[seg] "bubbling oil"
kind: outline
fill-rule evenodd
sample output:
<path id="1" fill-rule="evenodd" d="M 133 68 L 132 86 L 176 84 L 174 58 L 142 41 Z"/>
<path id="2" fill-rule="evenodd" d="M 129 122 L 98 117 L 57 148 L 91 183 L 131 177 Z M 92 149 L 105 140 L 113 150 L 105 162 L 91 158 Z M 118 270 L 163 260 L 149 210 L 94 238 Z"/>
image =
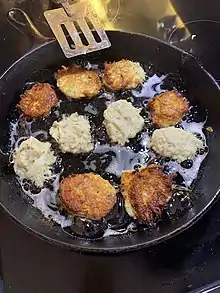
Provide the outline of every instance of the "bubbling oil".
<path id="1" fill-rule="evenodd" d="M 181 185 L 188 190 L 195 179 L 197 178 L 200 167 L 207 154 L 207 151 L 201 154 L 198 153 L 192 161 L 192 168 L 186 169 L 177 162 L 158 157 L 150 148 L 150 140 L 154 127 L 149 113 L 145 108 L 150 99 L 168 89 L 176 89 L 174 85 L 168 83 L 169 75 L 160 75 L 154 74 L 146 80 L 141 89 L 134 90 L 117 93 L 104 90 L 98 97 L 92 100 L 81 100 L 76 101 L 68 99 L 56 89 L 60 101 L 57 107 L 52 111 L 48 117 L 31 120 L 26 119 L 22 116 L 17 115 L 17 118 L 10 123 L 10 131 L 9 150 L 11 157 L 15 148 L 19 147 L 21 142 L 31 136 L 35 137 L 41 141 L 50 141 L 53 149 L 57 157 L 57 161 L 53 169 L 53 176 L 44 186 L 41 190 L 34 187 L 32 183 L 18 178 L 23 192 L 32 199 L 33 206 L 41 211 L 46 218 L 52 220 L 61 226 L 65 232 L 73 236 L 80 236 L 79 230 L 83 230 L 81 236 L 86 236 L 88 238 L 98 238 L 138 231 L 138 224 L 129 217 L 125 210 L 122 196 L 118 194 L 119 199 L 112 213 L 100 222 L 82 217 L 74 217 L 63 210 L 60 204 L 58 195 L 60 178 L 73 174 L 91 172 L 98 174 L 107 179 L 118 189 L 120 184 L 121 172 L 128 170 L 132 170 L 146 166 L 151 163 L 159 164 L 163 166 L 167 173 L 178 173 L 178 178 L 181 178 Z M 130 102 L 136 107 L 143 109 L 141 113 L 145 121 L 145 127 L 135 138 L 130 140 L 125 146 L 120 146 L 112 145 L 103 126 L 103 113 L 107 106 L 118 99 L 125 99 Z M 60 152 L 58 147 L 49 134 L 49 130 L 54 121 L 61 119 L 63 115 L 69 115 L 75 112 L 84 115 L 89 119 L 91 126 L 94 145 L 93 151 L 87 154 L 76 155 L 70 154 L 64 154 Z M 192 115 L 190 118 L 186 116 L 178 126 L 197 135 L 203 140 L 204 148 L 207 147 L 206 140 L 203 129 L 206 120 L 194 122 Z M 101 65 L 87 63 L 83 65 L 89 69 L 99 69 Z M 173 211 L 175 195 L 179 198 L 175 192 L 172 202 L 168 204 L 165 210 L 169 214 L 169 208 Z M 27 87 L 38 80 L 28 81 Z M 189 193 L 185 192 L 184 199 Z M 47 73 L 47 83 L 48 81 L 48 71 Z"/>

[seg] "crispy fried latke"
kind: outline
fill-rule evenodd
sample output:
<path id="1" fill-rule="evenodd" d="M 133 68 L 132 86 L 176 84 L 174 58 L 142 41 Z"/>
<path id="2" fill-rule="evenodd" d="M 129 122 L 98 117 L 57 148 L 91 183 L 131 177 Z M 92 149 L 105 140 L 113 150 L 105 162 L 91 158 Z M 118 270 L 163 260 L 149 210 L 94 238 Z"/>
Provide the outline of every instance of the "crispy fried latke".
<path id="1" fill-rule="evenodd" d="M 189 106 L 189 104 L 188 100 L 175 90 L 171 90 L 173 91 L 167 91 L 155 97 L 148 103 L 148 107 L 151 113 L 153 121 L 156 126 L 160 128 L 171 126 L 173 126 L 180 122 L 184 115 L 188 110 Z"/>
<path id="2" fill-rule="evenodd" d="M 27 90 L 21 95 L 21 99 L 18 105 L 18 108 L 27 116 L 34 118 L 48 115 L 53 107 L 58 103 L 58 99 L 55 92 L 49 83 L 36 83 L 31 89 Z"/>
<path id="3" fill-rule="evenodd" d="M 122 90 L 127 89 L 136 88 L 137 86 L 142 84 L 145 78 L 145 73 L 143 69 L 139 63 L 128 60 L 122 59 L 121 61 L 110 63 L 105 63 L 105 69 L 104 74 L 102 78 L 103 84 L 108 88 L 112 90 Z"/>
<path id="4" fill-rule="evenodd" d="M 99 94 L 100 91 L 102 86 L 99 76 L 97 72 L 92 70 L 87 70 L 80 67 L 76 67 L 72 66 L 72 67 L 63 68 L 59 70 L 58 71 L 56 75 L 58 89 L 59 88 L 65 95 L 74 99 L 87 98 L 91 98 Z"/>
<path id="5" fill-rule="evenodd" d="M 122 193 L 125 201 L 125 207 L 129 215 L 134 218 L 142 222 L 153 222 L 156 218 L 161 216 L 164 207 L 171 197 L 172 193 L 172 180 L 174 175 L 169 176 L 164 174 L 162 171 L 162 167 L 157 165 L 149 165 L 148 167 L 133 171 L 127 171 L 122 173 L 121 182 Z"/>
<path id="6" fill-rule="evenodd" d="M 104 217 L 111 211 L 117 200 L 115 188 L 106 180 L 104 180 L 101 176 L 90 173 L 86 174 L 80 174 L 72 175 L 62 180 L 60 184 L 60 196 L 61 202 L 66 209 L 71 213 L 99 219 Z"/>

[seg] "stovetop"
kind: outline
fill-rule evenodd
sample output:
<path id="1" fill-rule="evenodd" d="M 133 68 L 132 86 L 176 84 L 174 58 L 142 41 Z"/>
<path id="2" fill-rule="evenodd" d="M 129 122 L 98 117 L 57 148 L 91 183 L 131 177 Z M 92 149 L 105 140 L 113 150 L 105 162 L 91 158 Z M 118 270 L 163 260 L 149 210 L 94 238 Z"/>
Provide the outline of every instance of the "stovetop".
<path id="1" fill-rule="evenodd" d="M 44 293 L 48 292 L 59 293 L 63 292 L 68 293 L 110 293 L 127 292 L 174 293 L 189 292 L 216 281 L 220 280 L 220 200 L 211 209 L 201 220 L 187 231 L 167 242 L 151 248 L 115 256 L 84 255 L 56 247 L 46 243 L 25 232 L 0 212 L 0 275 L 4 282 L 4 293 Z M 199 57 L 207 69 L 220 81 L 220 44 L 218 36 L 220 36 L 220 2 L 216 0 L 203 1 L 195 0 L 90 0 L 107 29 L 115 29 L 149 34 L 170 42 L 191 52 Z M 54 6 L 49 0 L 0 0 L 0 45 L 2 57 L 0 64 L 0 72 L 2 72 L 14 61 L 36 45 L 35 41 L 27 35 L 22 34 L 16 30 L 7 22 L 5 15 L 10 8 L 17 7 L 24 9 L 30 16 L 40 31 L 45 35 L 51 35 L 43 16 L 43 11 Z M 0 293 L 2 284 L 0 280 Z"/>

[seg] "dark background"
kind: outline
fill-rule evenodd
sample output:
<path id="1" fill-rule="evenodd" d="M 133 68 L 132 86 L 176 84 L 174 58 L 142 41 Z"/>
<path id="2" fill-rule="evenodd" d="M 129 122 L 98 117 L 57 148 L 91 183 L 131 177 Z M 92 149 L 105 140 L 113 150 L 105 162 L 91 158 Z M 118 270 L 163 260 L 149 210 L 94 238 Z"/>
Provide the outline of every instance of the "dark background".
<path id="1" fill-rule="evenodd" d="M 84 255 L 70 251 L 64 250 L 46 243 L 25 232 L 2 213 L 0 213 L 0 274 L 4 281 L 4 293 L 45 293 L 49 292 L 58 293 L 123 293 L 143 292 L 158 293 L 188 292 L 220 279 L 220 202 L 217 202 L 207 214 L 196 224 L 186 232 L 167 242 L 149 249 L 114 256 Z M 204 1 L 200 0 L 181 0 L 171 2 L 178 14 L 184 22 L 194 21 L 186 25 L 192 35 L 197 35 L 194 39 L 189 39 L 179 42 L 186 30 L 178 30 L 177 45 L 183 47 L 197 55 L 201 58 L 206 68 L 210 70 L 217 80 L 220 80 L 220 24 L 220 4 L 219 0 Z M 15 60 L 31 49 L 35 42 L 29 34 L 23 35 L 10 26 L 5 17 L 7 10 L 12 7 L 20 7 L 25 9 L 30 15 L 40 30 L 45 34 L 51 34 L 43 19 L 42 12 L 52 4 L 45 0 L 0 0 L 0 46 L 1 50 L 0 71 L 1 73 Z M 162 19 L 152 18 L 143 12 L 155 6 L 156 0 L 138 0 L 131 8 L 132 13 L 128 13 L 130 0 L 121 1 L 121 9 L 115 23 L 121 29 L 143 32 L 165 39 L 169 38 L 170 34 L 175 27 L 175 23 L 177 16 L 164 13 Z M 158 21 L 163 21 L 165 25 L 162 30 L 158 29 Z M 145 4 L 142 13 L 134 7 L 141 7 Z"/>

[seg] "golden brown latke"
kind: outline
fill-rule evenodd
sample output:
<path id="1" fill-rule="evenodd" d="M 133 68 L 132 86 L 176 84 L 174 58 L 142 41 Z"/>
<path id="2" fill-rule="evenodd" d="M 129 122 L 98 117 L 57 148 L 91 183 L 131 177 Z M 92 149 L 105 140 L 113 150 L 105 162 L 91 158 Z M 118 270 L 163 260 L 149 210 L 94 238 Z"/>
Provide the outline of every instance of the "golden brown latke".
<path id="1" fill-rule="evenodd" d="M 88 70 L 84 69 L 80 67 L 76 67 L 72 66 L 73 67 L 68 67 L 66 68 L 64 67 L 57 72 L 56 77 L 57 81 L 57 85 L 59 88 L 65 95 L 74 99 L 87 98 L 91 98 L 94 96 L 98 95 L 101 89 L 102 85 L 98 74 L 96 71 Z"/>
<path id="2" fill-rule="evenodd" d="M 63 205 L 69 212 L 74 214 L 78 214 L 92 218 L 103 218 L 111 211 L 117 200 L 115 188 L 106 180 L 104 180 L 101 176 L 90 173 L 86 174 L 80 174 L 72 175 L 62 180 L 60 184 L 60 198 Z"/>
<path id="3" fill-rule="evenodd" d="M 145 73 L 143 69 L 139 63 L 128 60 L 126 60 L 122 59 L 121 61 L 110 63 L 105 63 L 105 70 L 102 79 L 104 85 L 112 90 L 121 90 L 133 88 L 136 88 L 137 86 L 142 84 L 145 78 Z"/>
<path id="4" fill-rule="evenodd" d="M 154 221 L 156 217 L 161 217 L 162 210 L 171 197 L 172 193 L 172 180 L 174 175 L 169 176 L 164 174 L 162 171 L 162 167 L 157 165 L 149 165 L 148 167 L 133 171 L 129 171 L 122 173 L 121 182 L 122 192 L 125 202 L 125 207 L 129 215 L 134 218 L 142 222 L 150 222 Z"/>
<path id="5" fill-rule="evenodd" d="M 184 115 L 188 110 L 189 106 L 189 104 L 188 100 L 175 90 L 171 90 L 173 91 L 167 91 L 155 97 L 148 103 L 148 107 L 151 113 L 153 121 L 156 126 L 160 128 L 171 126 L 173 126 L 180 122 Z"/>
<path id="6" fill-rule="evenodd" d="M 53 107 L 58 103 L 58 99 L 55 92 L 52 88 L 50 84 L 46 83 L 36 83 L 31 89 L 27 90 L 21 95 L 21 99 L 18 105 L 18 108 L 27 116 L 34 118 L 48 115 Z"/>

